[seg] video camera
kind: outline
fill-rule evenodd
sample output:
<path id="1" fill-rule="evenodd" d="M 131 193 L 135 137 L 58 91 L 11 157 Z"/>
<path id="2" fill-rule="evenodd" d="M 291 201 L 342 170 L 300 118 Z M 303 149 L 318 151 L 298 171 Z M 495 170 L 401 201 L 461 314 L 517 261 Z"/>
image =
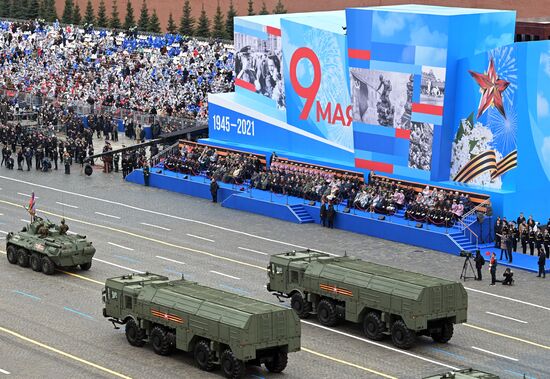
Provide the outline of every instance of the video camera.
<path id="1" fill-rule="evenodd" d="M 468 258 L 472 258 L 473 254 L 474 253 L 467 251 L 463 250 L 461 251 L 460 252 L 460 256 L 463 257 Z"/>

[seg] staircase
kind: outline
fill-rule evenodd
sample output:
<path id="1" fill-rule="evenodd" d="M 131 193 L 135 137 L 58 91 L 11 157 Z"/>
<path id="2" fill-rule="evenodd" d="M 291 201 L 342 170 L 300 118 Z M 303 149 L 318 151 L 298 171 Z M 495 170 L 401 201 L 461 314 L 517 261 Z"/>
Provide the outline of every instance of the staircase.
<path id="1" fill-rule="evenodd" d="M 477 248 L 475 244 L 475 242 L 470 241 L 469 237 L 462 231 L 457 231 L 455 232 L 449 234 L 449 235 L 453 240 L 455 242 L 459 245 L 462 250 L 471 251 L 475 251 Z"/>
<path id="2" fill-rule="evenodd" d="M 288 206 L 291 211 L 296 217 L 299 221 L 300 224 L 307 223 L 313 223 L 314 221 L 312 217 L 309 214 L 303 205 L 299 204 L 294 204 L 296 205 L 290 205 Z"/>

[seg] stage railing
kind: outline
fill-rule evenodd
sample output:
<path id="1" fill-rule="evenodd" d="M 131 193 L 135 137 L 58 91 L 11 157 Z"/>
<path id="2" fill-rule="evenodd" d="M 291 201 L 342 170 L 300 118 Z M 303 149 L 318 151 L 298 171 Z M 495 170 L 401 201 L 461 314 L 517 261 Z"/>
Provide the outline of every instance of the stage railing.
<path id="1" fill-rule="evenodd" d="M 179 141 L 164 149 L 154 156 L 150 158 L 150 166 L 153 167 L 158 164 L 159 164 L 162 159 L 171 154 L 173 154 L 179 150 Z"/>
<path id="2" fill-rule="evenodd" d="M 475 237 L 475 245 L 477 250 L 479 247 L 479 236 L 469 227 L 460 219 L 457 221 L 462 228 L 461 228 L 464 232 L 464 230 L 468 230 L 473 237 Z"/>
<path id="3" fill-rule="evenodd" d="M 461 217 L 460 220 L 464 223 L 462 224 L 470 225 L 477 220 L 477 213 L 483 208 L 487 209 L 486 208 L 486 206 L 490 203 L 490 199 L 487 199 L 473 208 Z M 487 212 L 480 212 L 484 214 Z"/>

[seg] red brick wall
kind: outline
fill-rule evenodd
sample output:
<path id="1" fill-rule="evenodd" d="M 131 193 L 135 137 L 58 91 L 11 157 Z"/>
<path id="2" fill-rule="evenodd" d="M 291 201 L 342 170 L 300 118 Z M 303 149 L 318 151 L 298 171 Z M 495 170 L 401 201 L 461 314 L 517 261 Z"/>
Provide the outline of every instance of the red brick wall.
<path id="1" fill-rule="evenodd" d="M 347 7 L 360 6 L 370 6 L 414 3 L 421 4 L 500 9 L 516 9 L 519 17 L 538 17 L 546 15 L 550 6 L 550 0 L 536 0 L 532 2 L 525 0 L 407 0 L 306 0 L 299 1 L 290 0 L 282 0 L 289 13 L 295 12 L 343 9 Z M 160 19 L 162 27 L 166 27 L 169 13 L 172 13 L 177 25 L 181 16 L 184 0 L 146 0 L 149 10 L 156 9 Z M 191 0 L 191 4 L 194 15 L 197 19 L 203 3 L 210 20 L 212 20 L 216 10 L 217 0 Z M 139 13 L 142 4 L 142 0 L 117 0 L 120 18 L 124 22 L 127 1 L 132 1 L 135 19 L 139 19 Z M 247 15 L 248 0 L 232 0 L 239 15 Z M 56 0 L 59 18 L 63 12 L 64 0 Z M 272 10 L 278 0 L 265 0 L 268 10 Z M 219 0 L 223 13 L 227 8 L 231 0 Z M 83 14 L 88 0 L 73 0 L 80 5 Z M 262 0 L 253 0 L 256 14 L 262 6 Z M 112 0 L 105 0 L 108 15 L 110 15 Z M 99 0 L 92 0 L 96 13 Z"/>

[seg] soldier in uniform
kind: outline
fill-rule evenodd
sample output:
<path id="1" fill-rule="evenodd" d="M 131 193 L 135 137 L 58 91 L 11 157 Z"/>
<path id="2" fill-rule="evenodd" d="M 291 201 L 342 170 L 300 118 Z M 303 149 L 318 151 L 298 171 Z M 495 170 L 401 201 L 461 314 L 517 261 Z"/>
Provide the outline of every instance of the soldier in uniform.
<path id="1" fill-rule="evenodd" d="M 527 253 L 527 245 L 529 238 L 529 232 L 525 222 L 521 225 L 523 226 L 521 234 L 521 241 L 523 255 Z"/>
<path id="2" fill-rule="evenodd" d="M 542 247 L 544 242 L 544 238 L 540 225 L 537 225 L 538 228 L 535 239 L 535 247 L 537 251 L 542 250 Z"/>
<path id="3" fill-rule="evenodd" d="M 49 234 L 49 230 L 47 226 L 43 223 L 41 223 L 41 225 L 38 229 L 38 234 L 43 238 L 47 237 Z"/>
<path id="4" fill-rule="evenodd" d="M 533 227 L 529 227 L 528 242 L 529 243 L 530 255 L 534 255 L 534 249 L 536 237 L 536 234 Z"/>
<path id="5" fill-rule="evenodd" d="M 118 154 L 114 154 L 113 157 L 114 170 L 115 172 L 119 172 L 119 165 L 120 155 Z"/>
<path id="6" fill-rule="evenodd" d="M 60 235 L 66 235 L 69 229 L 68 225 L 66 225 L 64 217 L 61 221 L 61 226 L 60 224 L 59 231 Z"/>
<path id="7" fill-rule="evenodd" d="M 546 256 L 547 259 L 550 258 L 550 233 L 548 225 L 545 229 L 544 234 L 544 238 L 543 243 Z"/>

